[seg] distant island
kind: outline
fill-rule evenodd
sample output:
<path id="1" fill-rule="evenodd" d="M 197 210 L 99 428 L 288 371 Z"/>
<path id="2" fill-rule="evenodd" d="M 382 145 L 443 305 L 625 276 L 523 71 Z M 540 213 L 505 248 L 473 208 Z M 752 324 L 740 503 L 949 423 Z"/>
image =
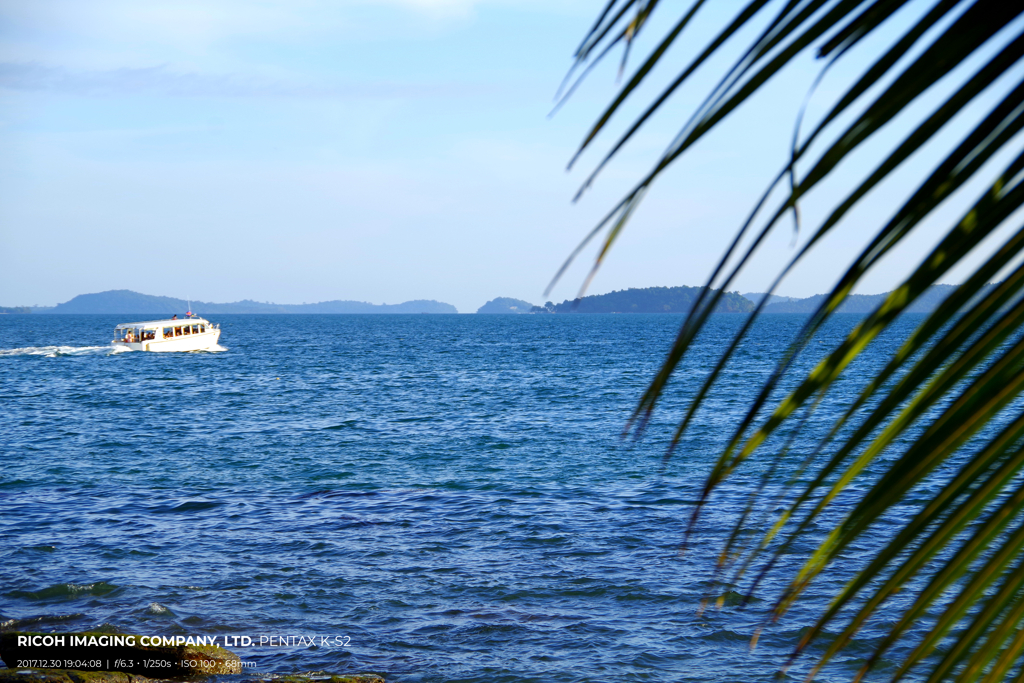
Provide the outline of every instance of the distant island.
<path id="1" fill-rule="evenodd" d="M 656 287 L 615 291 L 607 294 L 587 296 L 573 301 L 567 300 L 559 304 L 548 302 L 542 306 L 532 305 L 525 301 L 501 296 L 486 303 L 477 313 L 499 314 L 604 313 L 684 313 L 689 311 L 701 288 L 682 286 L 678 287 Z M 813 313 L 827 297 L 824 293 L 805 298 L 771 295 L 762 313 L 808 314 Z M 755 306 L 767 295 L 763 293 L 745 293 L 731 292 L 723 295 L 716 307 L 715 313 L 751 313 Z M 934 311 L 957 287 L 957 285 L 932 285 L 907 308 L 908 313 L 926 313 Z M 838 313 L 868 314 L 877 308 L 891 292 L 870 295 L 852 294 L 839 306 Z"/>
<path id="2" fill-rule="evenodd" d="M 198 314 L 386 314 L 457 314 L 457 309 L 450 304 L 429 300 L 416 300 L 393 305 L 341 300 L 299 305 L 264 303 L 248 300 L 230 303 L 191 302 L 192 310 Z M 147 314 L 160 315 L 183 314 L 189 309 L 189 301 L 175 298 L 142 294 L 128 290 L 112 290 L 105 292 L 79 295 L 68 301 L 52 307 L 27 309 L 16 312 L 51 314 L 113 314 L 124 315 Z"/>
<path id="3" fill-rule="evenodd" d="M 763 313 L 802 313 L 809 314 L 815 312 L 826 298 L 826 294 L 819 294 L 807 298 L 777 297 L 773 295 L 762 310 Z M 908 313 L 928 313 L 933 311 L 951 294 L 957 289 L 957 285 L 932 285 L 907 308 Z M 837 313 L 847 313 L 868 314 L 875 310 L 888 296 L 890 292 L 871 295 L 852 294 L 837 309 Z M 749 293 L 742 295 L 755 303 L 759 302 L 766 294 L 761 293 Z M 987 291 L 994 285 L 988 284 L 983 291 Z"/>
<path id="4" fill-rule="evenodd" d="M 511 297 L 496 297 L 477 309 L 476 314 L 574 314 L 599 313 L 688 313 L 701 290 L 700 286 L 634 288 L 555 303 L 549 301 L 542 306 Z M 341 300 L 307 304 L 280 304 L 244 300 L 231 303 L 192 302 L 192 310 L 200 314 L 457 314 L 457 310 L 453 305 L 432 300 L 415 300 L 393 305 Z M 68 301 L 51 307 L 0 307 L 0 314 L 111 314 L 124 315 L 147 314 L 160 315 L 183 314 L 190 304 L 186 300 L 143 294 L 128 290 L 112 290 L 105 292 L 79 295 Z M 762 313 L 810 314 L 816 310 L 827 295 L 820 294 L 804 298 L 771 295 Z M 726 292 L 716 306 L 715 313 L 749 313 L 767 294 Z M 933 285 L 906 310 L 911 313 L 929 313 L 957 289 L 957 285 Z M 874 310 L 890 293 L 886 292 L 872 295 L 851 294 L 839 307 L 838 313 L 867 314 Z"/>
<path id="5" fill-rule="evenodd" d="M 589 296 L 553 305 L 552 313 L 688 313 L 696 301 L 702 289 L 698 287 L 678 286 L 680 287 L 655 287 L 614 291 L 606 294 Z M 754 305 L 748 300 L 734 292 L 727 292 L 721 298 L 715 308 L 714 313 L 745 313 L 753 311 Z"/>
<path id="6" fill-rule="evenodd" d="M 536 306 L 524 301 L 500 297 L 488 302 L 476 313 L 500 314 L 532 313 L 551 314 L 623 313 L 688 313 L 701 291 L 701 287 L 667 287 L 634 288 L 597 295 L 586 296 L 575 300 L 567 300 L 559 304 L 548 302 L 543 306 Z M 723 295 L 716 306 L 715 313 L 741 313 L 752 312 L 754 305 L 734 291 Z"/>
<path id="7" fill-rule="evenodd" d="M 784 302 L 799 301 L 800 299 L 792 297 L 776 295 L 769 295 L 768 305 Z M 748 299 L 756 306 L 766 296 L 768 296 L 766 293 L 745 293 L 740 295 Z"/>
<path id="8" fill-rule="evenodd" d="M 530 303 L 522 300 L 505 297 L 498 297 L 486 303 L 475 312 L 478 314 L 527 314 L 537 307 Z"/>

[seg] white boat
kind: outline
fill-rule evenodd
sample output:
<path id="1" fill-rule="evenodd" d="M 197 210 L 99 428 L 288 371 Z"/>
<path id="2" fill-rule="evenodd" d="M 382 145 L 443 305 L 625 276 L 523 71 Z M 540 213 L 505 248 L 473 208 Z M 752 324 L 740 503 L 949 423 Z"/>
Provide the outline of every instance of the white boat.
<path id="1" fill-rule="evenodd" d="M 220 334 L 219 325 L 215 325 L 204 319 L 193 315 L 182 319 L 171 319 L 120 324 L 115 329 L 115 339 L 111 342 L 114 346 L 132 350 L 157 352 L 213 350 L 217 347 Z"/>

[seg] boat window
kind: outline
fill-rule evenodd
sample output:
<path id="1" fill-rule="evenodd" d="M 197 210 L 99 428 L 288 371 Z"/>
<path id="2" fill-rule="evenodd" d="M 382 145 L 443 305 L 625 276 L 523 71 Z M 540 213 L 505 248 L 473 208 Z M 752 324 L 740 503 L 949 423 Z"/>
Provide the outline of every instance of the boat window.
<path id="1" fill-rule="evenodd" d="M 198 324 L 192 326 L 192 330 L 193 334 L 198 334 L 200 330 Z"/>
<path id="2" fill-rule="evenodd" d="M 187 325 L 183 326 L 183 333 L 186 335 L 190 334 L 191 330 L 191 326 Z"/>
<path id="3" fill-rule="evenodd" d="M 205 333 L 205 325 L 200 324 L 199 329 L 200 333 Z"/>
<path id="4" fill-rule="evenodd" d="M 156 330 L 152 329 L 146 329 L 143 333 L 143 340 L 146 341 L 154 340 L 156 335 Z"/>
<path id="5" fill-rule="evenodd" d="M 181 336 L 182 334 L 182 330 L 180 326 L 174 328 L 174 332 L 175 336 Z"/>
<path id="6" fill-rule="evenodd" d="M 164 338 L 168 338 L 173 336 L 173 327 L 167 327 L 163 329 L 163 336 Z"/>

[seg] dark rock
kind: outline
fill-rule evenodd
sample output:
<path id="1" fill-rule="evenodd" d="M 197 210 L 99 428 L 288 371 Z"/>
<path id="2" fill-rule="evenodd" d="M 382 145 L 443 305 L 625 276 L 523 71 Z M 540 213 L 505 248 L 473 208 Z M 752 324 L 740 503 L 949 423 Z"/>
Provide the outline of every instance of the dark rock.
<path id="1" fill-rule="evenodd" d="M 68 670 L 58 669 L 10 669 L 0 669 L 0 683 L 149 683 L 153 680 L 140 675 L 121 672 Z"/>

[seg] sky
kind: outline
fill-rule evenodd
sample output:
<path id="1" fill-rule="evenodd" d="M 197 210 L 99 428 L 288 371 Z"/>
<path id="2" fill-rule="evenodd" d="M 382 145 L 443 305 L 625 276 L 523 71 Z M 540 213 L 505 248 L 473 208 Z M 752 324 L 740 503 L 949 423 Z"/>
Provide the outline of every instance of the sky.
<path id="1" fill-rule="evenodd" d="M 339 299 L 386 303 L 435 298 L 470 313 L 495 296 L 515 297 L 536 304 L 575 297 L 596 254 L 590 247 L 545 298 L 545 287 L 574 247 L 655 161 L 737 49 L 730 47 L 660 112 L 602 173 L 577 203 L 572 198 L 602 155 L 640 109 L 741 6 L 732 0 L 711 3 L 649 81 L 570 172 L 565 168 L 588 128 L 617 91 L 619 52 L 594 71 L 563 108 L 549 117 L 557 88 L 602 2 L 577 0 L 90 0 L 0 0 L 0 305 L 53 305 L 83 293 L 120 289 L 205 301 L 313 302 Z M 763 189 L 784 165 L 798 112 L 823 64 L 810 57 L 800 60 L 666 172 L 653 187 L 587 291 L 597 293 L 632 287 L 702 285 Z M 929 168 L 1009 82 L 1001 82 L 882 188 L 871 194 L 777 293 L 803 297 L 826 291 L 881 220 L 913 190 L 912 178 Z M 870 154 L 891 147 L 900 130 L 884 131 L 805 203 L 800 233 L 788 223 L 777 231 L 729 290 L 762 291 L 843 191 L 868 171 Z M 890 41 L 923 4 L 912 6 L 850 58 L 833 68 L 809 100 L 807 120 L 813 122 L 867 64 L 865 55 Z M 956 201 L 866 279 L 859 291 L 872 294 L 893 288 L 964 205 Z M 633 50 L 626 75 L 678 15 L 683 4 L 666 2 Z M 939 100 L 930 92 L 908 118 Z M 947 283 L 963 280 L 963 267 L 948 274 Z"/>

